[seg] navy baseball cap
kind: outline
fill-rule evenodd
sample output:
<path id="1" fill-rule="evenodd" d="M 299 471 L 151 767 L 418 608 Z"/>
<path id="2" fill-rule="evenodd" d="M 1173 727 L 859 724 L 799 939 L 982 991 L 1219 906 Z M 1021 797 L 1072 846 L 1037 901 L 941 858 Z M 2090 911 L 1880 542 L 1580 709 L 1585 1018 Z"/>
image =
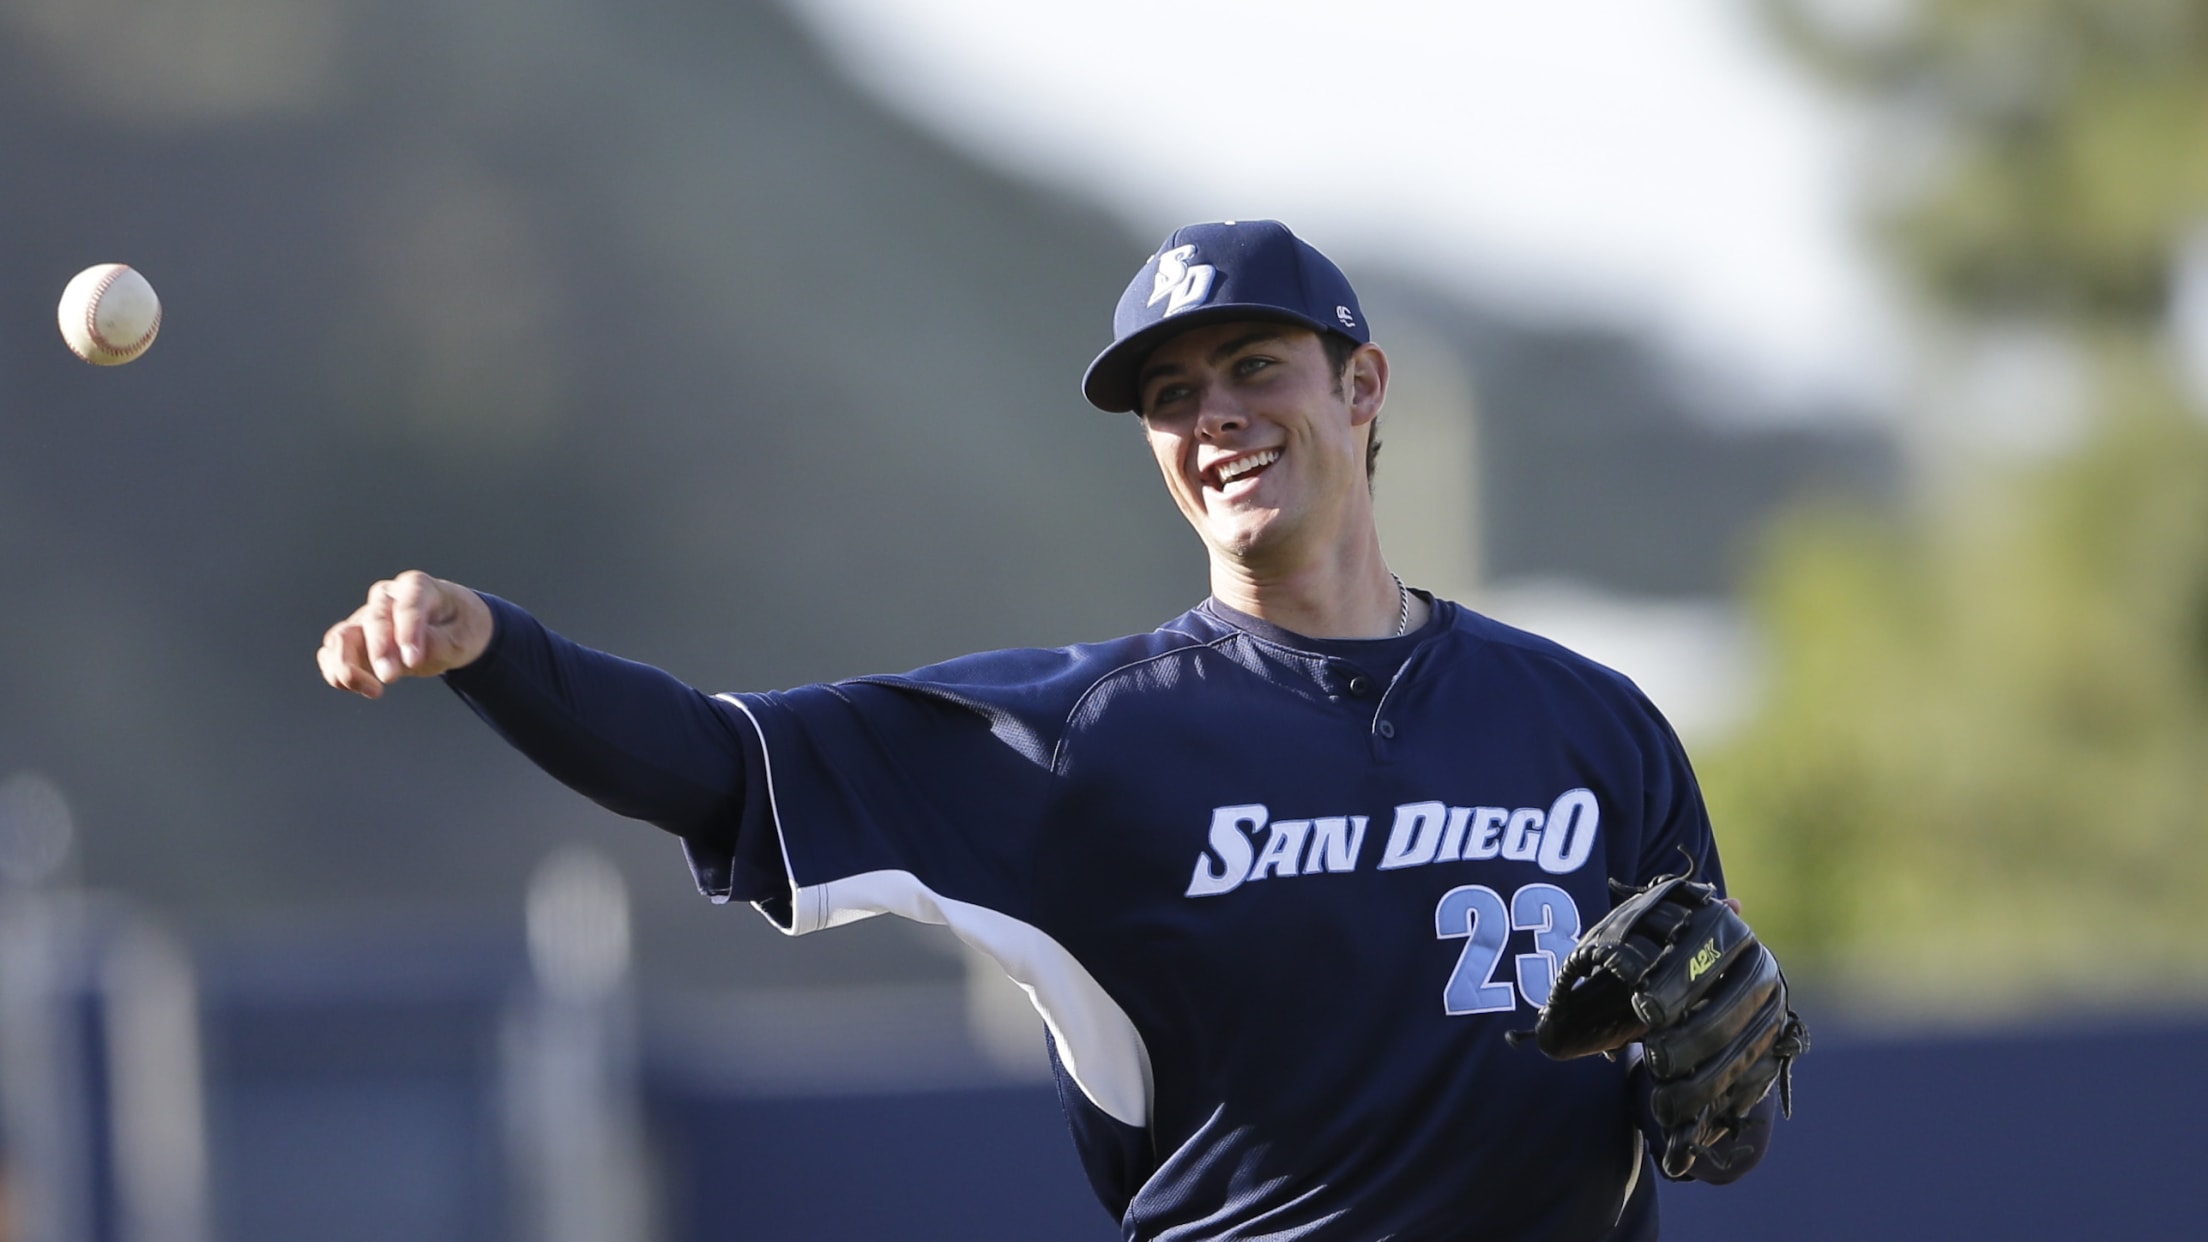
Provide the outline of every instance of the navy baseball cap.
<path id="1" fill-rule="evenodd" d="M 1176 230 L 1144 265 L 1120 299 L 1114 314 L 1114 341 L 1089 365 L 1081 387 L 1089 403 L 1107 412 L 1132 412 L 1138 404 L 1137 371 L 1150 353 L 1172 335 L 1206 323 L 1235 320 L 1278 320 L 1367 343 L 1371 338 L 1354 291 L 1339 268 L 1277 221 L 1254 220 L 1195 224 Z"/>

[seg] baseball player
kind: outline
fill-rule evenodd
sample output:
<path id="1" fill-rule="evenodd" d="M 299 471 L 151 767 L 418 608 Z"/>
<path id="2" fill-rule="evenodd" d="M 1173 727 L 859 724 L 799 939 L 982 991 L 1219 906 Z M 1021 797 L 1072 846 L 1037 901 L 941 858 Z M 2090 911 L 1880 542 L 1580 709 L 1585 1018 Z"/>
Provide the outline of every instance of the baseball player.
<path id="1" fill-rule="evenodd" d="M 1507 1038 L 1530 1027 L 1576 937 L 1613 907 L 1612 880 L 1635 885 L 1691 862 L 1698 880 L 1723 883 L 1698 786 L 1672 729 L 1627 679 L 1568 650 L 1406 585 L 1387 566 L 1372 513 L 1370 471 L 1390 367 L 1338 267 L 1277 222 L 1199 224 L 1175 232 L 1132 280 L 1082 388 L 1099 409 L 1137 414 L 1168 491 L 1208 549 L 1211 597 L 1151 632 L 1088 646 L 981 653 L 914 671 L 768 693 L 712 694 L 557 636 L 513 604 L 413 570 L 383 583 L 324 639 L 318 663 L 331 685 L 374 698 L 399 677 L 439 675 L 498 732 L 559 779 L 611 809 L 677 835 L 700 889 L 717 901 L 746 901 L 791 935 L 887 913 L 944 925 L 998 963 L 1034 997 L 1080 1156 L 1096 1193 L 1130 1239 L 1650 1239 L 1657 1233 L 1646 1072 L 1631 1056 L 1553 1061 Z M 1730 1181 L 1760 1159 L 1775 1109 L 1762 1101 L 1726 1160 L 1697 1160 L 1688 1176 Z"/>

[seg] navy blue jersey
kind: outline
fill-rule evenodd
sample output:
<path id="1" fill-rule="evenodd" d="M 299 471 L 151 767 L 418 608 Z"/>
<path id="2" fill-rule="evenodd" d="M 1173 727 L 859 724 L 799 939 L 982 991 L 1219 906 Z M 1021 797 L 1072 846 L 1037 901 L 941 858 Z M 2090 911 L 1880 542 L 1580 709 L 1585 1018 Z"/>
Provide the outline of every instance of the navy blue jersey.
<path id="1" fill-rule="evenodd" d="M 1612 907 L 1611 878 L 1634 884 L 1686 865 L 1722 884 L 1706 814 L 1681 745 L 1628 679 L 1556 645 L 1441 600 L 1429 625 L 1403 640 L 1310 642 L 1208 602 L 1149 634 L 1072 648 L 984 653 L 916 671 L 780 692 L 683 699 L 686 735 L 716 774 L 682 779 L 710 791 L 657 818 L 548 763 L 594 797 L 682 832 L 700 887 L 719 898 L 751 901 L 789 933 L 805 933 L 885 912 L 942 925 L 1004 966 L 1041 1011 L 1074 1133 L 1093 1185 L 1132 1239 L 1581 1239 L 1654 1237 L 1654 1199 L 1630 1065 L 1596 1058 L 1560 1064 L 1504 1040 L 1532 1019 L 1577 933 Z"/>

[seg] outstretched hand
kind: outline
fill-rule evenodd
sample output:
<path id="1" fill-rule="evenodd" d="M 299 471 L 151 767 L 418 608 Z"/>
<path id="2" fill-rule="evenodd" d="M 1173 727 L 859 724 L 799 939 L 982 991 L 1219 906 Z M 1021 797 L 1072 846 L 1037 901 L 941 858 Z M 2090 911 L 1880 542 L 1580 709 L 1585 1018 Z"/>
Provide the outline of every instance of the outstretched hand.
<path id="1" fill-rule="evenodd" d="M 365 603 L 327 631 L 317 655 L 318 666 L 329 685 L 373 699 L 380 697 L 386 685 L 405 676 L 431 677 L 472 662 L 482 654 L 492 638 L 493 622 L 488 604 L 470 588 L 411 569 L 371 587 Z"/>

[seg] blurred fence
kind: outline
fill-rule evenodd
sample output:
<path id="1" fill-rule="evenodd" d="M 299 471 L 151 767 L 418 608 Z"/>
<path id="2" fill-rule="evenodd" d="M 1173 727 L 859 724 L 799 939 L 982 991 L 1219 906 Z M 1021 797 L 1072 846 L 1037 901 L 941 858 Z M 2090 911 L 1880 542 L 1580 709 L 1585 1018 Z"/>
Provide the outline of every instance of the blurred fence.
<path id="1" fill-rule="evenodd" d="M 921 995 L 815 1003 L 806 1017 L 775 1000 L 643 1004 L 626 983 L 626 900 L 611 869 L 589 855 L 557 854 L 537 872 L 527 927 L 404 925 L 273 932 L 185 950 L 138 911 L 84 896 L 14 892 L 0 906 L 0 1106 L 7 1191 L 0 1199 L 3 1242 L 369 1242 L 694 1242 L 789 1238 L 1108 1239 L 1118 1232 L 1089 1194 L 1051 1088 L 978 1052 L 926 1058 L 901 1082 L 887 1049 L 951 1039 L 962 1002 Z M 1913 1038 L 1853 1037 L 1830 1030 L 1799 1068 L 1797 1110 L 1762 1169 L 1733 1187 L 1666 1186 L 1666 1239 L 2166 1238 L 2193 1235 L 2208 1200 L 2196 1173 L 2208 1151 L 2208 1016 L 2127 1026 Z M 758 1029 L 769 1016 L 811 1059 L 764 1051 Z"/>
<path id="2" fill-rule="evenodd" d="M 198 1018 L 191 966 L 179 945 L 156 926 L 122 906 L 69 894 L 10 893 L 0 886 L 0 1174 L 0 1239 L 18 1242 L 204 1242 L 206 1231 L 206 1141 Z"/>

